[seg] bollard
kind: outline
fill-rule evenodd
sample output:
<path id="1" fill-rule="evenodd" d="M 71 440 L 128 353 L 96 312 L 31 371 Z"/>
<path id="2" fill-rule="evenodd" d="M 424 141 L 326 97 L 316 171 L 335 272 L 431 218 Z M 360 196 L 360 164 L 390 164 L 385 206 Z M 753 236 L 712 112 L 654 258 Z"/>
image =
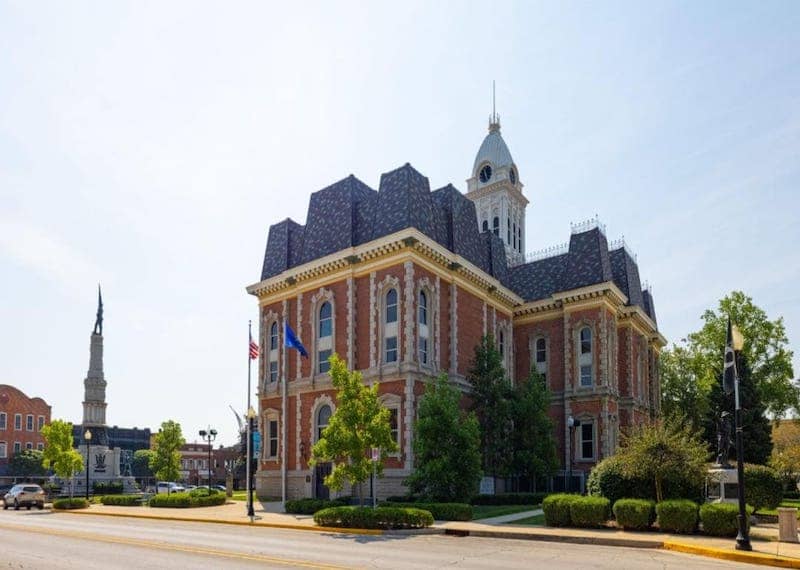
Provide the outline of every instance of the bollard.
<path id="1" fill-rule="evenodd" d="M 798 539 L 797 508 L 778 508 L 779 530 L 779 541 L 784 542 L 790 542 L 797 543 Z"/>

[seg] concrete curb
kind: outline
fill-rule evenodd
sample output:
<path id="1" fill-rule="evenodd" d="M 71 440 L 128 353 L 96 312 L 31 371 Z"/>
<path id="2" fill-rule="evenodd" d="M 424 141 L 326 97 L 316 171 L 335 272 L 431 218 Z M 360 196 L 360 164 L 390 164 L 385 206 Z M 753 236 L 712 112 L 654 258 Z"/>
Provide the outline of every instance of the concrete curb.
<path id="1" fill-rule="evenodd" d="M 88 515 L 127 518 L 135 518 L 176 522 L 190 522 L 220 524 L 244 526 L 255 528 L 260 527 L 319 532 L 330 532 L 342 534 L 375 535 L 383 535 L 385 531 L 377 529 L 347 529 L 335 527 L 310 526 L 306 525 L 295 525 L 283 523 L 259 522 L 224 520 L 212 520 L 204 518 L 167 516 L 160 516 L 144 514 L 108 513 L 86 510 L 64 510 L 59 512 L 78 515 Z"/>
<path id="2" fill-rule="evenodd" d="M 795 568 L 800 569 L 800 559 L 790 558 L 755 552 L 736 551 L 683 543 L 669 541 L 665 541 L 662 548 L 666 550 L 674 551 L 731 561 L 756 564 L 784 568 Z"/>

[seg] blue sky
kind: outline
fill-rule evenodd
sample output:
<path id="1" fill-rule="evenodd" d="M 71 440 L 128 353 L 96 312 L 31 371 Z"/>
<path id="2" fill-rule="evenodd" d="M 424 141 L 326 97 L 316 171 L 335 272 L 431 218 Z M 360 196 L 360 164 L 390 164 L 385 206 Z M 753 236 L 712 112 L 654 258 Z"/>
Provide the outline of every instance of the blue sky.
<path id="1" fill-rule="evenodd" d="M 792 2 L 426 3 L 132 3 L 0 3 L 0 380 L 47 399 L 55 416 L 79 423 L 98 280 L 104 286 L 108 419 L 111 424 L 155 428 L 166 418 L 180 420 L 189 439 L 211 423 L 225 443 L 235 440 L 236 424 L 228 405 L 245 408 L 247 320 L 257 318 L 256 302 L 243 289 L 259 278 L 268 225 L 288 216 L 304 223 L 309 194 L 351 173 L 376 188 L 380 174 L 410 161 L 436 188 L 450 182 L 463 189 L 487 126 L 494 78 L 502 127 L 528 197 L 527 244 L 529 251 L 568 241 L 571 223 L 599 215 L 612 239 L 622 236 L 638 255 L 641 276 L 653 286 L 661 331 L 673 341 L 700 327 L 700 314 L 733 288 L 744 290 L 773 318 L 783 315 L 794 352 L 800 337 L 798 187 L 800 168 L 800 6 Z"/>

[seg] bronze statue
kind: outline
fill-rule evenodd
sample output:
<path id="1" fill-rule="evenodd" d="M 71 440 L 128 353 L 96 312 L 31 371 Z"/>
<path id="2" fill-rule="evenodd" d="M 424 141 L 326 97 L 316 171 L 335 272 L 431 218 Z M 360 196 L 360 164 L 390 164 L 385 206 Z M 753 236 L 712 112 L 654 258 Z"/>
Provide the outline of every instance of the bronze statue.
<path id="1" fill-rule="evenodd" d="M 103 309 L 102 299 L 100 286 L 98 283 L 98 306 L 95 324 L 93 334 L 100 335 L 102 336 Z"/>
<path id="2" fill-rule="evenodd" d="M 717 433 L 717 451 L 716 464 L 723 467 L 730 467 L 728 462 L 729 452 L 732 443 L 731 434 L 731 421 L 729 412 L 724 411 L 718 414 L 716 421 Z"/>

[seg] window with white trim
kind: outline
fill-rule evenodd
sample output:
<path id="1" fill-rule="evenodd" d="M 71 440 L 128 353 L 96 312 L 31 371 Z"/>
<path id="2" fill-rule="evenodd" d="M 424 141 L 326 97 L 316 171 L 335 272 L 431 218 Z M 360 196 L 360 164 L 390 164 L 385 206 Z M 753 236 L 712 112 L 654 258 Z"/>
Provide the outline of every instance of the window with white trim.
<path id="1" fill-rule="evenodd" d="M 489 230 L 489 225 L 488 220 L 484 219 L 482 223 L 482 231 L 485 232 Z"/>
<path id="2" fill-rule="evenodd" d="M 17 430 L 22 430 L 22 415 L 20 414 L 15 414 L 14 421 L 14 429 Z"/>
<path id="3" fill-rule="evenodd" d="M 331 407 L 326 404 L 319 408 L 316 414 L 316 440 L 319 441 L 322 437 L 324 431 L 327 427 L 329 423 L 332 413 Z"/>
<path id="4" fill-rule="evenodd" d="M 0 412 L 0 430 L 6 430 L 7 428 L 7 414 L 4 412 Z"/>
<path id="5" fill-rule="evenodd" d="M 270 326 L 268 360 L 268 381 L 271 383 L 277 382 L 278 378 L 279 340 L 278 325 L 278 321 L 273 321 Z"/>
<path id="6" fill-rule="evenodd" d="M 25 446 L 26 448 L 26 450 L 32 450 L 33 448 L 33 443 L 31 442 L 26 442 Z"/>
<path id="7" fill-rule="evenodd" d="M 13 445 L 14 452 L 15 454 L 20 452 L 22 447 L 21 446 L 21 442 L 14 442 L 14 447 Z"/>
<path id="8" fill-rule="evenodd" d="M 399 419 L 399 407 L 389 408 L 390 414 L 390 425 L 391 435 L 393 440 L 397 445 L 400 450 L 400 442 Z"/>
<path id="9" fill-rule="evenodd" d="M 44 444 L 42 443 L 37 443 L 37 450 L 43 451 L 44 447 Z"/>
<path id="10" fill-rule="evenodd" d="M 26 416 L 26 430 L 29 431 L 34 431 L 34 417 L 31 413 Z"/>
<path id="11" fill-rule="evenodd" d="M 428 293 L 424 290 L 420 290 L 418 302 L 418 331 L 419 353 L 419 363 L 425 365 L 429 365 L 429 343 L 428 306 Z"/>
<path id="12" fill-rule="evenodd" d="M 595 435 L 594 422 L 591 420 L 582 420 L 579 429 L 579 438 L 578 442 L 579 446 L 579 453 L 578 455 L 581 460 L 593 460 L 595 457 L 594 451 L 595 447 Z"/>
<path id="13" fill-rule="evenodd" d="M 536 370 L 546 381 L 547 377 L 547 351 L 546 340 L 544 337 L 540 337 L 535 340 L 534 347 L 534 361 Z"/>
<path id="14" fill-rule="evenodd" d="M 579 355 L 580 387 L 591 387 L 593 384 L 593 359 L 592 332 L 589 327 L 585 327 L 580 330 L 579 337 Z"/>
<path id="15" fill-rule="evenodd" d="M 45 417 L 40 415 L 39 417 L 38 415 L 38 420 L 37 431 L 41 431 L 45 424 Z"/>
<path id="16" fill-rule="evenodd" d="M 332 354 L 332 331 L 333 327 L 332 318 L 332 305 L 330 301 L 324 301 L 320 307 L 318 315 L 317 364 L 317 369 L 318 373 L 325 373 L 329 371 L 330 366 L 329 359 Z"/>
<path id="17" fill-rule="evenodd" d="M 0 442 L 0 459 L 5 458 L 7 458 L 7 443 L 3 441 L 4 442 Z"/>
<path id="18" fill-rule="evenodd" d="M 278 423 L 277 419 L 268 419 L 267 422 L 268 450 L 267 448 L 268 458 L 278 458 L 278 443 L 279 439 L 278 430 Z"/>
<path id="19" fill-rule="evenodd" d="M 498 215 L 493 218 L 493 233 L 497 236 L 499 236 L 500 226 L 499 219 Z"/>
<path id="20" fill-rule="evenodd" d="M 390 288 L 385 295 L 384 320 L 384 363 L 396 363 L 398 359 L 398 294 L 396 288 Z"/>

